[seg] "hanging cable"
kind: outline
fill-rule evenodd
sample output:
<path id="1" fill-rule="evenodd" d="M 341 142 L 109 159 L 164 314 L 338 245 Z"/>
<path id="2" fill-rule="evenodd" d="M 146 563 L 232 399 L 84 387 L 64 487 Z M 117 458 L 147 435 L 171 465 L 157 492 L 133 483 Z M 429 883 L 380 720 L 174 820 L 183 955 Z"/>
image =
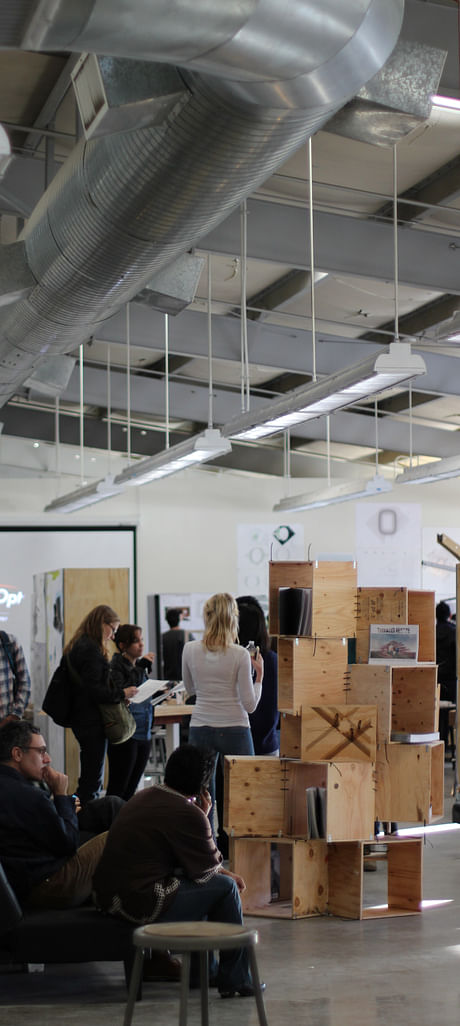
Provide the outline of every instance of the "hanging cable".
<path id="1" fill-rule="evenodd" d="M 131 353 L 131 342 L 130 305 L 129 301 L 126 305 L 126 335 L 127 357 L 127 396 L 126 400 L 127 406 L 127 451 L 128 465 L 131 465 L 131 365 L 130 361 Z"/>
<path id="2" fill-rule="evenodd" d="M 164 318 L 165 348 L 165 448 L 168 449 L 170 444 L 169 433 L 170 435 L 169 426 L 169 315 L 165 313 Z"/>
<path id="3" fill-rule="evenodd" d="M 241 261 L 240 304 L 240 329 L 241 351 L 241 412 L 250 411 L 250 382 L 247 325 L 247 205 L 246 200 L 240 206 L 240 239 Z"/>
<path id="4" fill-rule="evenodd" d="M 375 398 L 374 405 L 375 427 L 375 471 L 377 477 L 379 472 L 378 447 L 378 402 Z"/>
<path id="5" fill-rule="evenodd" d="M 111 471 L 112 451 L 111 417 L 111 362 L 110 343 L 107 343 L 107 451 L 108 457 L 107 468 L 107 472 L 109 475 Z"/>
<path id="6" fill-rule="evenodd" d="M 397 177 L 397 147 L 394 143 L 393 150 L 393 230 L 394 252 L 394 340 L 399 343 L 399 265 L 398 242 L 398 200 Z"/>
<path id="7" fill-rule="evenodd" d="M 330 415 L 327 415 L 326 420 L 326 426 L 327 448 L 327 476 L 328 488 L 332 487 L 331 486 L 331 460 L 330 445 L 331 441 L 330 434 Z"/>
<path id="8" fill-rule="evenodd" d="M 60 461 L 60 424 L 59 415 L 60 411 L 59 406 L 59 396 L 56 396 L 55 401 L 55 470 L 57 478 L 59 478 L 61 470 Z"/>
<path id="9" fill-rule="evenodd" d="M 80 410 L 79 414 L 80 436 L 80 483 L 83 484 L 84 476 L 84 410 L 83 406 L 84 388 L 83 365 L 83 344 L 80 344 L 79 349 L 79 376 L 80 398 Z"/>
<path id="10" fill-rule="evenodd" d="M 412 382 L 409 382 L 409 465 L 412 469 L 413 461 L 413 422 L 412 389 Z"/>
<path id="11" fill-rule="evenodd" d="M 283 474 L 284 478 L 287 483 L 290 481 L 291 475 L 291 461 L 290 438 L 290 429 L 286 429 L 284 433 L 283 440 Z"/>
<path id="12" fill-rule="evenodd" d="M 315 295 L 315 273 L 314 250 L 314 230 L 313 207 L 313 172 L 312 149 L 312 141 L 310 137 L 308 140 L 308 161 L 309 183 L 309 223 L 310 245 L 310 266 L 311 280 L 310 284 L 311 306 L 311 322 L 312 344 L 312 379 L 314 383 L 317 379 L 316 358 L 316 318 Z"/>
<path id="13" fill-rule="evenodd" d="M 212 274 L 211 255 L 209 252 L 207 263 L 207 278 L 208 292 L 207 315 L 208 345 L 208 428 L 213 428 L 213 388 L 212 365 Z"/>

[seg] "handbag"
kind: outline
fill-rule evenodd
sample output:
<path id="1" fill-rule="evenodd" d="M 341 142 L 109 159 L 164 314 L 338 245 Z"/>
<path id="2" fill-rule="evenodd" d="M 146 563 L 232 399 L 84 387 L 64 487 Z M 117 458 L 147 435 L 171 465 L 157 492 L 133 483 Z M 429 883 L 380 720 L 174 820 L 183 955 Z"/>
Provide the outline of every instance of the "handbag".
<path id="1" fill-rule="evenodd" d="M 99 709 L 103 723 L 104 732 L 110 743 L 115 745 L 124 743 L 132 737 L 136 729 L 137 724 L 124 700 L 117 703 L 107 703 L 99 704 Z"/>
<path id="2" fill-rule="evenodd" d="M 49 715 L 57 725 L 64 727 L 71 726 L 73 684 L 75 677 L 75 672 L 72 667 L 67 653 L 54 672 L 44 697 L 42 704 L 43 711 Z"/>

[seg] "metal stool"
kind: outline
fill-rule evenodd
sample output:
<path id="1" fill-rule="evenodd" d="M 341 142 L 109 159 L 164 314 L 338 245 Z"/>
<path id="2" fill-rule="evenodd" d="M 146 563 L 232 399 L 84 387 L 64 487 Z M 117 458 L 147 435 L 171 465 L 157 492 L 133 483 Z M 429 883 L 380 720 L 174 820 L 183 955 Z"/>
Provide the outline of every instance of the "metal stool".
<path id="1" fill-rule="evenodd" d="M 134 961 L 124 1021 L 124 1026 L 131 1026 L 134 1006 L 139 987 L 145 950 L 169 951 L 182 954 L 179 1026 L 186 1026 L 189 986 L 191 951 L 199 951 L 200 963 L 201 1017 L 202 1026 L 209 1026 L 208 1005 L 208 950 L 247 947 L 260 1026 L 268 1026 L 255 953 L 255 945 L 258 940 L 257 930 L 247 930 L 244 926 L 208 921 L 194 921 L 192 922 L 170 922 L 155 924 L 148 924 L 135 930 L 133 937 L 133 942 L 137 949 Z"/>

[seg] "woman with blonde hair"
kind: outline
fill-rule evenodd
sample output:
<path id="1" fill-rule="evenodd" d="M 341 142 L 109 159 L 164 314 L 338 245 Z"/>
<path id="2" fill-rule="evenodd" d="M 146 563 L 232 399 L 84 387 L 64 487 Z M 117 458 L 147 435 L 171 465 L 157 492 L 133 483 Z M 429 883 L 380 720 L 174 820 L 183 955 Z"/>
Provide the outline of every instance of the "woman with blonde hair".
<path id="1" fill-rule="evenodd" d="M 109 655 L 107 647 L 119 625 L 119 615 L 109 605 L 98 605 L 87 614 L 64 649 L 63 660 L 69 659 L 72 681 L 72 698 L 71 727 L 80 747 L 80 775 L 76 792 L 82 805 L 99 795 L 103 782 L 104 762 L 108 745 L 98 704 L 115 703 L 130 699 L 137 691 L 136 687 L 123 687 L 113 684 L 110 677 Z"/>
<path id="2" fill-rule="evenodd" d="M 215 769 L 219 755 L 254 755 L 254 750 L 248 714 L 255 710 L 261 695 L 264 665 L 262 657 L 258 651 L 253 655 L 237 644 L 238 632 L 238 608 L 234 598 L 227 593 L 218 593 L 206 601 L 203 611 L 205 629 L 202 641 L 193 641 L 186 644 L 183 651 L 182 674 L 187 694 L 197 696 L 190 723 L 189 742 L 198 746 L 210 748 L 215 752 L 214 772 L 210 788 L 212 800 L 211 824 L 215 800 Z M 253 683 L 253 669 L 256 677 Z"/>

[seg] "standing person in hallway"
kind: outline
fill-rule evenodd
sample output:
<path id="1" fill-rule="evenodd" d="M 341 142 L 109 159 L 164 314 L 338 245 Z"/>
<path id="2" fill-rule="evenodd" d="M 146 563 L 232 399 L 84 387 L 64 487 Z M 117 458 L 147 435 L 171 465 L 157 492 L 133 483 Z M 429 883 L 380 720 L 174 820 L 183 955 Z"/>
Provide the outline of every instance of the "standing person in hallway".
<path id="1" fill-rule="evenodd" d="M 194 640 L 194 636 L 187 630 L 181 629 L 180 623 L 182 616 L 182 610 L 179 608 L 171 608 L 166 611 L 165 615 L 170 629 L 162 634 L 163 674 L 163 679 L 171 681 L 180 681 L 182 678 L 182 656 L 184 645 L 189 641 Z"/>
<path id="2" fill-rule="evenodd" d="M 441 600 L 436 606 L 436 661 L 438 665 L 438 681 L 441 686 L 441 700 L 457 704 L 457 665 L 456 642 L 456 626 L 451 621 L 451 610 L 447 602 Z M 440 737 L 447 748 L 449 737 L 449 709 L 442 707 L 440 711 L 439 721 Z"/>
<path id="3" fill-rule="evenodd" d="M 113 703 L 131 699 L 138 689 L 131 685 L 125 688 L 111 682 L 107 644 L 113 637 L 119 625 L 119 618 L 116 612 L 107 605 L 99 605 L 88 613 L 64 650 L 63 661 L 68 655 L 74 676 L 72 680 L 72 697 L 71 728 L 80 746 L 80 774 L 77 793 L 82 805 L 99 795 L 103 784 L 104 762 L 108 744 L 98 704 Z"/>
<path id="4" fill-rule="evenodd" d="M 136 730 L 133 736 L 123 743 L 118 745 L 108 744 L 109 776 L 107 790 L 107 795 L 117 795 L 126 801 L 133 796 L 144 771 L 150 752 L 153 713 L 152 696 L 143 702 L 130 704 L 130 710 L 136 721 Z M 111 680 L 114 685 L 122 689 L 137 688 L 144 682 L 151 671 L 154 658 L 152 653 L 143 654 L 144 646 L 141 626 L 130 624 L 120 625 L 114 638 L 118 651 L 113 655 L 110 665 Z"/>
<path id="5" fill-rule="evenodd" d="M 263 686 L 260 700 L 255 710 L 249 717 L 255 754 L 263 756 L 269 755 L 274 756 L 279 755 L 279 746 L 278 723 L 279 719 L 278 702 L 278 663 L 277 654 L 271 650 L 264 612 L 256 598 L 252 596 L 241 596 L 236 599 L 239 611 L 239 644 L 246 648 L 251 640 L 262 654 L 264 665 Z"/>
<path id="6" fill-rule="evenodd" d="M 255 755 L 248 715 L 254 711 L 260 699 L 264 669 L 263 659 L 260 653 L 250 657 L 249 653 L 236 643 L 238 635 L 238 608 L 234 598 L 227 593 L 219 593 L 212 596 L 204 605 L 203 614 L 205 628 L 202 641 L 189 642 L 183 649 L 183 681 L 188 694 L 197 696 L 190 723 L 189 739 L 192 744 L 212 749 L 215 754 L 214 772 L 211 781 L 210 789 L 212 802 L 211 819 L 212 825 L 215 800 L 215 772 L 218 755 Z M 255 670 L 255 681 L 251 678 Z"/>
<path id="7" fill-rule="evenodd" d="M 0 630 L 0 727 L 8 722 L 21 719 L 29 701 L 31 688 L 30 677 L 22 647 L 14 636 Z"/>

